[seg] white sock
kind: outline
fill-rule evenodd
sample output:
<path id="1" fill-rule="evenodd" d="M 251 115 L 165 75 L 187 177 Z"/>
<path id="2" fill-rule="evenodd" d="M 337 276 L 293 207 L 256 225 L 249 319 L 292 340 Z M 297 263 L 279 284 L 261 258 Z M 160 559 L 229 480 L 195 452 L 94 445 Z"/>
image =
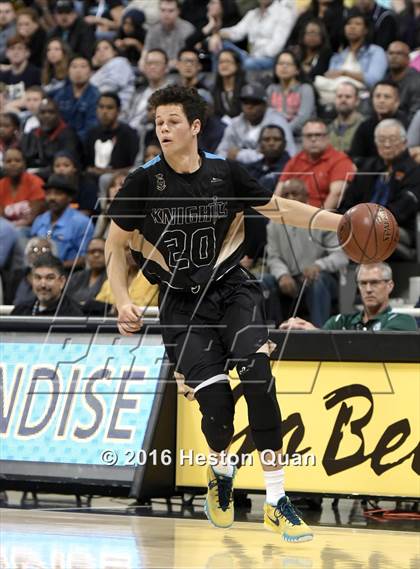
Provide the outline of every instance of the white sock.
<path id="1" fill-rule="evenodd" d="M 234 468 L 229 459 L 229 456 L 225 454 L 219 461 L 216 465 L 212 467 L 214 471 L 216 474 L 231 477 L 233 477 L 234 469 Z"/>
<path id="2" fill-rule="evenodd" d="M 266 502 L 274 506 L 278 503 L 279 499 L 285 495 L 284 486 L 284 480 L 285 476 L 284 469 L 282 468 L 277 470 L 271 471 L 263 471 L 265 481 L 266 493 Z"/>

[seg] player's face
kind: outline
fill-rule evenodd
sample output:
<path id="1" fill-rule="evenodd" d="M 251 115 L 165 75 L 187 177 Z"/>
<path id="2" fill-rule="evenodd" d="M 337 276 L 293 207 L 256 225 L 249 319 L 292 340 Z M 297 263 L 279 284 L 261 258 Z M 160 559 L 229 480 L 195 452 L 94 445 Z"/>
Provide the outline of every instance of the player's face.
<path id="1" fill-rule="evenodd" d="M 57 270 L 47 267 L 39 267 L 33 271 L 31 278 L 33 290 L 37 298 L 41 304 L 47 304 L 56 301 L 60 295 L 65 283 L 65 277 L 59 274 Z"/>
<path id="2" fill-rule="evenodd" d="M 393 281 L 384 279 L 382 271 L 379 267 L 371 267 L 373 268 L 362 267 L 358 274 L 357 280 L 363 305 L 368 309 L 376 311 L 381 310 L 387 306 L 389 302 L 389 297 L 393 288 Z"/>
<path id="3" fill-rule="evenodd" d="M 200 121 L 197 119 L 190 125 L 181 105 L 172 104 L 157 107 L 155 120 L 156 132 L 159 141 L 164 154 L 172 154 L 189 149 L 194 139 L 198 134 L 200 130 Z"/>

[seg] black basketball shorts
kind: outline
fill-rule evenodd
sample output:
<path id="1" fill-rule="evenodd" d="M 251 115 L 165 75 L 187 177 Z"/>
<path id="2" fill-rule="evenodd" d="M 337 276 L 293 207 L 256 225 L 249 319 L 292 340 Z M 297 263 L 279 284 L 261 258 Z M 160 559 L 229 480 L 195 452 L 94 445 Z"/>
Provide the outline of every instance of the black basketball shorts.
<path id="1" fill-rule="evenodd" d="M 238 265 L 230 271 L 220 280 L 212 283 L 203 296 L 203 287 L 197 293 L 172 289 L 162 288 L 159 297 L 160 320 L 163 339 L 169 359 L 175 366 L 175 370 L 184 375 L 186 384 L 195 389 L 204 381 L 225 375 L 246 357 L 253 354 L 268 341 L 268 329 L 266 323 L 263 294 L 260 285 L 253 275 Z"/>

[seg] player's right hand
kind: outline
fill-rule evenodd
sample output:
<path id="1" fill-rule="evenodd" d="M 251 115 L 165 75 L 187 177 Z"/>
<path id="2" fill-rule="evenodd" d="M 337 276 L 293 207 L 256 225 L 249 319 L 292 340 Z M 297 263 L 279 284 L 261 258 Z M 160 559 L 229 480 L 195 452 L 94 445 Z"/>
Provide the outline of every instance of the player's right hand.
<path id="1" fill-rule="evenodd" d="M 143 323 L 142 316 L 142 310 L 136 305 L 132 303 L 128 303 L 117 307 L 118 313 L 118 317 L 117 324 L 119 332 L 124 336 L 131 336 L 140 329 Z"/>

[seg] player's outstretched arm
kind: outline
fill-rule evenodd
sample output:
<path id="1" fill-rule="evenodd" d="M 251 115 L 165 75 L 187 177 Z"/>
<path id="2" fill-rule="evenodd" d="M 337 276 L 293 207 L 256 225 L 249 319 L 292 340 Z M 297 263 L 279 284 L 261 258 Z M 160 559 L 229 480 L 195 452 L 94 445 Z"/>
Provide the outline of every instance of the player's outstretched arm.
<path id="1" fill-rule="evenodd" d="M 280 197 L 274 194 L 269 203 L 262 206 L 254 206 L 255 210 L 261 213 L 272 221 L 305 228 L 318 229 L 330 231 L 337 231 L 340 220 L 342 216 L 334 213 L 305 204 L 295 200 L 291 200 Z"/>
<path id="2" fill-rule="evenodd" d="M 118 313 L 118 329 L 122 335 L 130 335 L 139 330 L 142 324 L 141 319 L 142 314 L 139 307 L 133 304 L 129 296 L 128 287 L 128 270 L 126 258 L 126 247 L 133 232 L 126 232 L 111 221 L 109 233 L 105 246 L 105 252 L 107 271 L 110 286 L 116 300 L 116 306 Z"/>

